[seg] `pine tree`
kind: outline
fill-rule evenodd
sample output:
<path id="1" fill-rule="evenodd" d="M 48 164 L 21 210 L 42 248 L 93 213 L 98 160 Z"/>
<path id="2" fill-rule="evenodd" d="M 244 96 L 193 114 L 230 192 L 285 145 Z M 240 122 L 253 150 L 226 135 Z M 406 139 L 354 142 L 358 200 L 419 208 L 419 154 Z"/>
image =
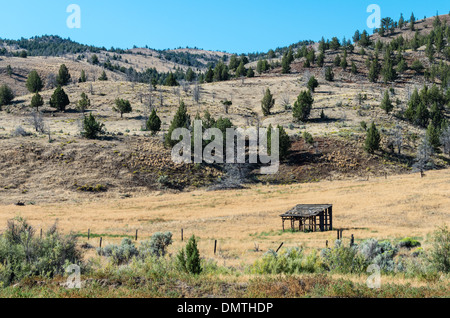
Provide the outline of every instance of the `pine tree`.
<path id="1" fill-rule="evenodd" d="M 97 139 L 99 134 L 103 133 L 104 124 L 97 121 L 94 116 L 90 112 L 89 116 L 84 116 L 82 127 L 81 135 L 85 138 L 90 139 Z"/>
<path id="2" fill-rule="evenodd" d="M 380 106 L 388 115 L 393 109 L 394 108 L 389 96 L 389 92 L 390 91 L 386 90 Z"/>
<path id="3" fill-rule="evenodd" d="M 318 57 L 317 60 L 317 66 L 319 67 L 323 67 L 325 61 L 325 57 L 324 53 L 321 52 Z"/>
<path id="4" fill-rule="evenodd" d="M 50 99 L 50 106 L 60 111 L 64 112 L 66 107 L 70 104 L 70 101 L 67 95 L 64 90 L 61 86 L 58 86 L 55 90 L 53 94 Z"/>
<path id="5" fill-rule="evenodd" d="M 290 149 L 292 144 L 289 136 L 286 132 L 284 128 L 278 124 L 277 128 L 279 133 L 279 156 L 280 160 L 284 160 L 288 157 Z M 267 143 L 268 155 L 271 155 L 272 151 L 272 136 L 273 128 L 271 124 L 270 124 L 267 130 Z"/>
<path id="6" fill-rule="evenodd" d="M 41 78 L 37 72 L 38 71 L 32 70 L 34 71 L 31 71 L 27 78 L 26 85 L 27 88 L 30 93 L 36 93 L 41 91 L 44 85 L 43 84 Z"/>
<path id="7" fill-rule="evenodd" d="M 115 106 L 113 107 L 113 111 L 121 113 L 120 114 L 122 119 L 124 113 L 131 113 L 132 111 L 132 107 L 130 101 L 128 100 L 117 98 L 115 101 Z"/>
<path id="8" fill-rule="evenodd" d="M 394 68 L 393 64 L 393 60 L 392 58 L 390 49 L 388 48 L 386 51 L 384 60 L 384 64 L 382 69 L 383 79 L 385 83 L 389 82 L 393 82 L 397 79 L 397 74 Z"/>
<path id="9" fill-rule="evenodd" d="M 340 65 L 345 71 L 348 66 L 347 57 L 347 52 L 345 49 L 342 61 L 341 60 Z"/>
<path id="10" fill-rule="evenodd" d="M 317 80 L 314 76 L 311 76 L 307 84 L 307 86 L 311 92 L 315 92 L 315 90 L 319 85 L 318 81 Z"/>
<path id="11" fill-rule="evenodd" d="M 77 104 L 77 108 L 80 112 L 84 113 L 91 104 L 90 105 L 90 101 L 87 95 L 83 92 L 81 95 L 81 99 L 79 100 Z"/>
<path id="12" fill-rule="evenodd" d="M 269 88 L 267 88 L 263 100 L 262 98 L 261 105 L 262 111 L 264 116 L 269 116 L 271 112 L 271 110 L 274 106 L 275 104 L 275 100 L 272 95 Z"/>
<path id="13" fill-rule="evenodd" d="M 31 107 L 36 109 L 36 111 L 39 111 L 39 107 L 43 106 L 44 105 L 44 101 L 41 95 L 37 92 L 36 92 L 34 96 L 32 98 L 31 103 Z"/>
<path id="14" fill-rule="evenodd" d="M 374 122 L 373 121 L 371 126 L 368 130 L 364 149 L 369 153 L 373 154 L 375 151 L 380 149 L 380 148 L 381 137 L 376 127 Z"/>
<path id="15" fill-rule="evenodd" d="M 352 60 L 351 68 L 351 72 L 352 74 L 356 74 L 358 73 L 356 65 Z"/>
<path id="16" fill-rule="evenodd" d="M 185 250 L 186 260 L 186 268 L 188 272 L 195 275 L 199 275 L 202 271 L 200 256 L 200 254 L 197 245 L 197 240 L 195 236 L 192 236 L 189 240 L 186 246 L 186 252 Z"/>
<path id="17" fill-rule="evenodd" d="M 60 67 L 59 72 L 56 78 L 57 84 L 61 86 L 67 85 L 69 82 L 71 78 L 71 76 L 68 69 L 65 64 L 62 64 Z"/>
<path id="18" fill-rule="evenodd" d="M 426 135 L 429 141 L 435 152 L 438 151 L 440 146 L 441 146 L 440 135 L 441 134 L 440 127 L 436 127 L 432 122 L 428 125 L 426 132 Z"/>
<path id="19" fill-rule="evenodd" d="M 80 83 L 83 83 L 87 81 L 87 78 L 84 70 L 82 70 L 81 73 L 79 80 Z"/>
<path id="20" fill-rule="evenodd" d="M 237 69 L 236 70 L 236 77 L 238 77 L 245 76 L 247 71 L 246 69 L 243 61 L 241 61 Z"/>
<path id="21" fill-rule="evenodd" d="M 314 100 L 312 97 L 311 91 L 307 90 L 309 91 L 302 91 L 297 98 L 296 102 L 294 103 L 293 112 L 293 116 L 297 121 L 301 121 L 304 122 L 309 118 L 312 107 Z"/>
<path id="22" fill-rule="evenodd" d="M 172 140 L 172 135 L 173 131 L 177 128 L 189 128 L 190 124 L 190 118 L 187 112 L 187 109 L 184 102 L 185 101 L 181 101 L 178 109 L 171 123 L 167 134 L 165 138 L 165 145 L 168 147 L 173 147 L 174 145 L 178 143 L 178 141 L 176 140 Z"/>
<path id="23" fill-rule="evenodd" d="M 255 73 L 252 67 L 250 67 L 247 72 L 247 77 L 249 78 L 253 78 L 255 75 Z"/>
<path id="24" fill-rule="evenodd" d="M 416 20 L 414 15 L 412 12 L 410 19 L 410 30 L 413 31 L 415 30 L 415 20 Z"/>
<path id="25" fill-rule="evenodd" d="M 375 57 L 375 59 L 373 59 L 370 65 L 370 67 L 368 77 L 370 82 L 376 83 L 378 81 L 380 68 L 378 60 L 378 57 Z"/>
<path id="26" fill-rule="evenodd" d="M 212 83 L 214 78 L 214 73 L 212 68 L 211 65 L 205 75 L 205 82 L 210 83 Z"/>
<path id="27" fill-rule="evenodd" d="M 190 68 L 189 67 L 186 73 L 186 79 L 188 82 L 192 82 L 194 79 L 195 75 L 194 71 Z"/>
<path id="28" fill-rule="evenodd" d="M 10 77 L 12 77 L 13 71 L 11 65 L 7 65 L 6 69 L 7 71 L 7 75 Z"/>
<path id="29" fill-rule="evenodd" d="M 148 119 L 146 125 L 147 129 L 153 133 L 151 134 L 155 134 L 161 130 L 161 120 L 158 116 L 155 109 L 153 109 L 151 114 Z"/>
<path id="30" fill-rule="evenodd" d="M 325 79 L 330 82 L 334 80 L 334 73 L 331 67 L 326 67 L 325 72 Z"/>
<path id="31" fill-rule="evenodd" d="M 239 65 L 240 64 L 238 59 L 236 55 L 235 54 L 231 56 L 230 60 L 229 65 L 228 64 L 230 70 L 235 71 Z"/>
<path id="32" fill-rule="evenodd" d="M 91 59 L 91 63 L 95 65 L 98 65 L 99 64 L 99 60 L 97 55 L 95 54 L 93 55 L 92 55 Z"/>
<path id="33" fill-rule="evenodd" d="M 14 94 L 10 87 L 5 84 L 4 84 L 0 86 L 0 111 L 2 106 L 9 105 L 14 98 Z"/>
<path id="34" fill-rule="evenodd" d="M 105 71 L 103 71 L 101 75 L 98 79 L 100 81 L 107 81 L 108 79 L 108 78 Z"/>
<path id="35" fill-rule="evenodd" d="M 170 72 L 167 77 L 165 83 L 166 86 L 178 86 L 178 83 L 173 73 L 171 72 Z"/>

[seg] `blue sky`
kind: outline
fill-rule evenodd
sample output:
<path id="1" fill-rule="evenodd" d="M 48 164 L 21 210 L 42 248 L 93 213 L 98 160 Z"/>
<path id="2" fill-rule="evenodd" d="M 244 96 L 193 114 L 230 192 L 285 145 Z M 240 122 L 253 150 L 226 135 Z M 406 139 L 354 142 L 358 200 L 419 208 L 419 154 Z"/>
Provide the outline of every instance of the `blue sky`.
<path id="1" fill-rule="evenodd" d="M 162 49 L 191 46 L 200 48 L 238 53 L 262 51 L 309 39 L 317 41 L 323 36 L 328 39 L 333 36 L 350 38 L 356 29 L 372 31 L 365 25 L 369 14 L 365 11 L 370 4 L 380 5 L 382 17 L 389 16 L 397 20 L 402 12 L 407 20 L 413 11 L 417 18 L 434 16 L 437 11 L 441 14 L 449 14 L 450 4 L 448 0 L 433 1 L 377 0 L 345 0 L 341 1 L 331 0 L 291 0 L 268 1 L 264 0 L 232 0 L 226 1 L 208 0 L 168 0 L 164 1 L 142 0 L 119 1 L 115 0 L 69 0 L 15 0 L 2 3 L 0 14 L 0 37 L 11 39 L 27 38 L 37 35 L 51 34 L 69 38 L 81 43 L 108 47 L 130 48 L 134 45 Z M 78 4 L 81 9 L 81 29 L 69 29 L 65 23 L 69 15 L 65 9 L 71 4 Z"/>

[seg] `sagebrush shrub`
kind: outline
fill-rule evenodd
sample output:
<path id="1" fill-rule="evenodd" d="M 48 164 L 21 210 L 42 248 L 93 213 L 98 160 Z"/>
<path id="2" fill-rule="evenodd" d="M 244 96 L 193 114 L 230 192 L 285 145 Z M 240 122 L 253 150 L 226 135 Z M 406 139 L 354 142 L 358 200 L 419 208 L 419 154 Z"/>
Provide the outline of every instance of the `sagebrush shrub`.
<path id="1" fill-rule="evenodd" d="M 139 254 L 141 258 L 145 258 L 148 256 L 164 257 L 166 254 L 166 249 L 172 242 L 172 232 L 161 233 L 159 232 L 152 235 L 151 239 L 146 241 L 142 242 L 139 248 Z"/>
<path id="2" fill-rule="evenodd" d="M 76 246 L 77 242 L 76 237 L 72 235 L 64 236 L 58 233 L 56 226 L 51 227 L 42 238 L 36 237 L 34 228 L 23 218 L 18 217 L 8 222 L 7 229 L 0 238 L 0 284 L 7 286 L 12 283 L 19 281 L 27 277 L 39 276 L 49 278 L 59 275 L 64 275 L 66 267 L 70 264 L 75 264 L 83 267 L 81 251 Z"/>

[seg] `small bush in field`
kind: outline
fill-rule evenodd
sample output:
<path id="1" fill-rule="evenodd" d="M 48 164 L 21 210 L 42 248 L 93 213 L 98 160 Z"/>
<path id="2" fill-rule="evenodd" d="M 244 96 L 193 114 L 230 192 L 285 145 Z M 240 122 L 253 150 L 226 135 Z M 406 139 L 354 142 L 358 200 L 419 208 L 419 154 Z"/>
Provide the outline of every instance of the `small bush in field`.
<path id="1" fill-rule="evenodd" d="M 441 272 L 448 273 L 450 272 L 450 232 L 447 226 L 443 226 L 438 229 L 433 233 L 431 238 L 432 246 L 429 257 L 430 262 L 436 270 Z"/>
<path id="2" fill-rule="evenodd" d="M 401 248 L 405 248 L 412 249 L 410 248 L 420 247 L 421 245 L 422 244 L 418 241 L 411 238 L 405 238 L 401 240 L 398 245 Z"/>
<path id="3" fill-rule="evenodd" d="M 111 245 L 113 244 L 108 245 L 104 248 L 98 248 L 97 251 L 98 254 L 110 258 L 111 262 L 116 265 L 124 264 L 128 263 L 131 259 L 139 254 L 138 250 L 132 241 L 128 238 L 124 238 L 120 245 Z"/>
<path id="4" fill-rule="evenodd" d="M 179 269 L 188 273 L 196 275 L 200 274 L 202 272 L 202 268 L 201 263 L 199 251 L 197 247 L 197 239 L 193 235 L 189 240 L 185 248 L 180 250 L 177 256 L 177 261 Z"/>
<path id="5" fill-rule="evenodd" d="M 167 251 L 166 250 L 169 245 L 173 243 L 172 236 L 172 232 L 161 233 L 159 232 L 152 235 L 151 239 L 146 241 L 142 242 L 139 248 L 139 254 L 141 258 L 145 258 L 148 256 L 164 257 Z"/>
<path id="6" fill-rule="evenodd" d="M 28 277 L 38 276 L 47 278 L 51 278 L 57 275 L 63 275 L 68 265 L 72 263 L 83 267 L 81 251 L 76 247 L 77 241 L 74 235 L 64 236 L 58 233 L 56 226 L 51 227 L 41 238 L 35 235 L 35 229 L 23 218 L 18 217 L 8 222 L 6 231 L 0 237 L 0 285 L 7 286 Z"/>

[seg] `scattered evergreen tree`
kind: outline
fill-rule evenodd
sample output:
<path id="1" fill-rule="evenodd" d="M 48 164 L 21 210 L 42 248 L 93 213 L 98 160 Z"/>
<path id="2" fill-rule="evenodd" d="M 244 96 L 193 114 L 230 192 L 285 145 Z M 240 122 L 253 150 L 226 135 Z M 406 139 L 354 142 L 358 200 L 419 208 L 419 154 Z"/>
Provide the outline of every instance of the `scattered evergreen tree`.
<path id="1" fill-rule="evenodd" d="M 289 136 L 286 132 L 284 128 L 278 124 L 277 128 L 279 132 L 279 156 L 280 160 L 284 160 L 287 159 L 291 145 L 292 144 Z M 270 124 L 267 130 L 267 141 L 268 155 L 271 155 L 272 151 L 272 136 L 273 128 Z"/>
<path id="2" fill-rule="evenodd" d="M 113 107 L 113 110 L 120 113 L 122 119 L 124 113 L 131 113 L 132 111 L 132 107 L 130 101 L 128 100 L 117 98 L 115 101 L 115 107 Z"/>
<path id="3" fill-rule="evenodd" d="M 372 126 L 368 129 L 365 144 L 365 151 L 372 154 L 377 150 L 381 149 L 380 148 L 381 137 L 378 131 L 374 122 L 372 122 Z"/>
<path id="4" fill-rule="evenodd" d="M 50 99 L 50 106 L 56 109 L 56 110 L 64 112 L 66 107 L 70 104 L 70 102 L 69 98 L 62 87 L 58 86 L 55 90 L 53 94 Z"/>
<path id="5" fill-rule="evenodd" d="M 188 82 L 192 82 L 194 80 L 195 76 L 195 75 L 194 71 L 190 68 L 189 67 L 186 73 L 186 79 Z"/>
<path id="6" fill-rule="evenodd" d="M 321 52 L 318 57 L 317 60 L 317 66 L 319 67 L 323 67 L 325 61 L 325 57 L 324 53 Z"/>
<path id="7" fill-rule="evenodd" d="M 80 83 L 83 83 L 87 81 L 87 78 L 84 70 L 82 70 L 81 73 L 79 80 Z"/>
<path id="8" fill-rule="evenodd" d="M 205 75 L 205 82 L 210 83 L 212 83 L 214 78 L 214 73 L 212 68 L 211 65 Z"/>
<path id="9" fill-rule="evenodd" d="M 91 139 L 97 139 L 99 134 L 102 134 L 104 131 L 104 124 L 97 121 L 94 116 L 90 112 L 89 116 L 84 116 L 82 125 L 82 129 L 81 134 L 84 138 Z"/>
<path id="10" fill-rule="evenodd" d="M 32 98 L 31 103 L 31 107 L 36 109 L 37 113 L 39 111 L 39 107 L 43 106 L 44 105 L 44 101 L 41 95 L 37 92 L 36 92 L 34 96 Z"/>
<path id="11" fill-rule="evenodd" d="M 311 76 L 307 84 L 307 86 L 311 92 L 315 92 L 315 90 L 319 85 L 318 81 L 317 80 L 314 76 Z"/>
<path id="12" fill-rule="evenodd" d="M 341 62 L 340 60 L 340 66 L 345 70 L 346 70 L 348 66 L 347 57 L 347 52 L 345 49 L 344 54 L 342 60 Z"/>
<path id="13" fill-rule="evenodd" d="M 326 67 L 325 72 L 325 79 L 330 82 L 334 80 L 334 73 L 331 67 Z"/>
<path id="14" fill-rule="evenodd" d="M 180 141 L 178 140 L 172 140 L 172 134 L 175 129 L 180 128 L 189 128 L 190 124 L 190 118 L 187 112 L 187 109 L 185 105 L 184 101 L 181 101 L 178 109 L 171 123 L 167 134 L 165 137 L 165 145 L 168 147 L 172 147 Z"/>
<path id="15" fill-rule="evenodd" d="M 43 87 L 44 86 L 42 81 L 41 78 L 37 72 L 38 71 L 32 70 L 34 71 L 31 71 L 27 78 L 26 85 L 27 88 L 30 93 L 36 93 L 41 91 Z"/>
<path id="16" fill-rule="evenodd" d="M 58 74 L 56 78 L 57 84 L 60 86 L 64 86 L 68 84 L 71 78 L 71 76 L 68 69 L 65 64 L 62 64 L 60 67 Z"/>
<path id="17" fill-rule="evenodd" d="M 297 121 L 301 121 L 304 122 L 309 118 L 312 107 L 314 100 L 312 97 L 311 91 L 307 90 L 309 91 L 302 91 L 297 98 L 296 102 L 294 103 L 293 112 L 293 116 Z"/>
<path id="18" fill-rule="evenodd" d="M 397 77 L 397 74 L 394 68 L 394 63 L 391 54 L 391 50 L 387 47 L 384 60 L 384 64 L 382 69 L 383 79 L 385 83 L 395 81 Z"/>
<path id="19" fill-rule="evenodd" d="M 410 19 L 410 30 L 413 31 L 415 30 L 415 23 L 416 19 L 413 13 L 412 12 Z"/>
<path id="20" fill-rule="evenodd" d="M 14 98 L 14 94 L 10 87 L 8 85 L 4 84 L 0 86 L 0 109 L 1 111 L 1 107 L 4 106 L 9 105 Z"/>
<path id="21" fill-rule="evenodd" d="M 392 111 L 394 107 L 390 99 L 389 95 L 389 91 L 387 89 L 384 94 L 384 96 L 382 100 L 381 105 L 380 107 L 388 114 Z"/>
<path id="22" fill-rule="evenodd" d="M 415 71 L 418 75 L 422 73 L 424 69 L 424 67 L 422 63 L 418 60 L 414 60 L 411 66 L 411 69 Z"/>
<path id="23" fill-rule="evenodd" d="M 201 264 L 200 255 L 197 245 L 197 239 L 193 235 L 189 240 L 187 244 L 185 249 L 181 249 L 177 256 L 177 261 L 180 269 L 186 272 L 194 275 L 198 275 L 202 272 L 202 268 Z"/>
<path id="24" fill-rule="evenodd" d="M 103 71 L 101 75 L 98 79 L 100 81 L 107 81 L 108 79 L 108 78 L 105 71 Z"/>
<path id="25" fill-rule="evenodd" d="M 98 65 L 100 63 L 97 55 L 95 54 L 93 54 L 91 58 L 91 63 L 95 65 Z"/>
<path id="26" fill-rule="evenodd" d="M 242 60 L 236 70 L 236 77 L 238 77 L 245 76 L 247 71 L 246 69 L 243 61 Z"/>
<path id="27" fill-rule="evenodd" d="M 252 67 L 250 67 L 247 72 L 247 77 L 249 78 L 253 78 L 255 75 L 255 73 Z"/>
<path id="28" fill-rule="evenodd" d="M 378 57 L 375 57 L 370 64 L 369 74 L 368 75 L 369 81 L 375 83 L 377 82 L 379 77 L 380 67 L 378 60 Z"/>
<path id="29" fill-rule="evenodd" d="M 352 61 L 351 66 L 351 73 L 353 74 L 357 74 L 358 72 L 355 62 Z"/>
<path id="30" fill-rule="evenodd" d="M 8 76 L 11 77 L 12 77 L 13 71 L 11 65 L 7 65 L 6 69 L 7 73 Z"/>
<path id="31" fill-rule="evenodd" d="M 78 101 L 77 106 L 77 110 L 83 113 L 90 107 L 90 100 L 87 95 L 83 92 L 81 95 L 81 99 Z"/>
<path id="32" fill-rule="evenodd" d="M 167 77 L 165 83 L 166 86 L 178 86 L 178 83 L 173 73 L 171 72 L 170 72 Z"/>
<path id="33" fill-rule="evenodd" d="M 427 138 L 436 153 L 438 151 L 440 146 L 441 146 L 440 133 L 441 135 L 440 127 L 436 127 L 431 121 L 427 128 L 426 133 Z"/>
<path id="34" fill-rule="evenodd" d="M 262 110 L 264 116 L 269 116 L 271 112 L 271 110 L 274 106 L 275 104 L 275 100 L 272 95 L 269 88 L 267 88 L 264 96 L 261 102 L 261 106 Z"/>
<path id="35" fill-rule="evenodd" d="M 146 125 L 147 129 L 153 133 L 151 134 L 155 134 L 161 130 L 161 120 L 158 116 L 155 109 L 153 109 L 151 114 L 148 119 Z"/>

